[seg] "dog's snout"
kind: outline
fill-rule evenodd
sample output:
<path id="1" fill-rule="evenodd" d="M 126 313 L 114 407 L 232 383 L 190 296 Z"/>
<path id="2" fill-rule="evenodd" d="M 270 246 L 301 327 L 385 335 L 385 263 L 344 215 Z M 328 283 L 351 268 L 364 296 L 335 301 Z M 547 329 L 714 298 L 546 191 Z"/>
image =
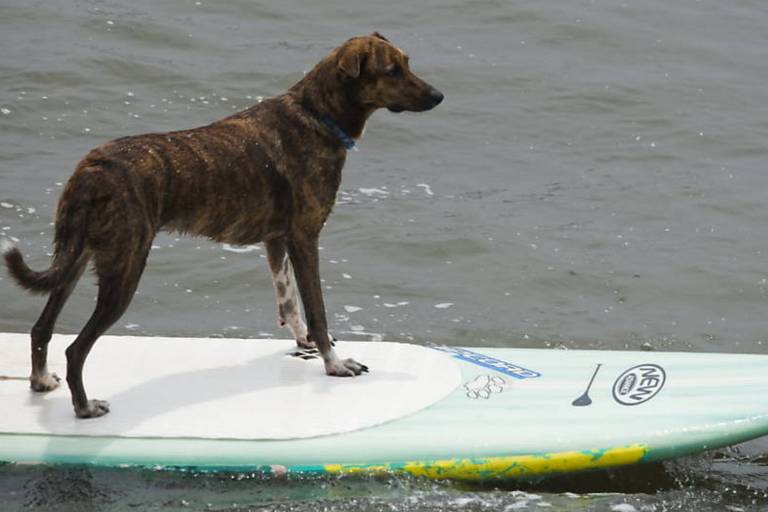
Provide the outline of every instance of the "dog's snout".
<path id="1" fill-rule="evenodd" d="M 430 96 L 435 106 L 439 105 L 443 100 L 444 99 L 444 95 L 439 90 L 432 88 L 430 92 Z"/>

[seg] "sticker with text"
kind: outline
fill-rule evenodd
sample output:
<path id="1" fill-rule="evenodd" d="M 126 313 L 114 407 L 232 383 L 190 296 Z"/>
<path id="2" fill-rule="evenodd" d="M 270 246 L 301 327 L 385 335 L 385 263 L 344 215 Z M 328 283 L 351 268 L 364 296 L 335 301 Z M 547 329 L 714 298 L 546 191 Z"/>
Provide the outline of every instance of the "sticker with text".
<path id="1" fill-rule="evenodd" d="M 649 363 L 635 366 L 623 372 L 615 381 L 612 390 L 615 401 L 622 405 L 631 406 L 639 405 L 648 401 L 657 395 L 663 387 L 666 381 L 666 373 L 662 367 L 658 365 Z"/>
<path id="2" fill-rule="evenodd" d="M 523 379 L 536 378 L 542 376 L 539 372 L 525 368 L 519 365 L 515 364 L 463 348 L 442 346 L 434 346 L 433 348 L 453 355 L 454 358 L 496 371 L 517 379 Z"/>

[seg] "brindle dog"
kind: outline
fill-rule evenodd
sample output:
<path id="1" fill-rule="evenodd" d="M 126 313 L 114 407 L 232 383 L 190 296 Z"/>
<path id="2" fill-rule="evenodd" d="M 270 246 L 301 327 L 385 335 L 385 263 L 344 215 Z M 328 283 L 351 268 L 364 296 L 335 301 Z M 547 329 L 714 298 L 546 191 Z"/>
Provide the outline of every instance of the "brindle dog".
<path id="1" fill-rule="evenodd" d="M 99 279 L 96 309 L 74 342 L 66 349 L 68 382 L 77 418 L 94 418 L 109 412 L 108 402 L 88 399 L 82 381 L 83 364 L 96 339 L 121 317 L 133 297 L 155 235 L 160 229 L 188 233 L 232 244 L 265 243 L 277 293 L 280 325 L 288 325 L 300 346 L 316 346 L 322 356 L 327 375 L 354 376 L 368 369 L 352 359 L 339 359 L 329 339 L 319 271 L 318 236 L 335 202 L 347 149 L 354 145 L 371 113 L 382 107 L 394 112 L 430 110 L 441 102 L 444 95 L 409 71 L 408 56 L 379 34 L 353 38 L 334 50 L 283 95 L 268 99 L 246 110 L 203 127 L 189 130 L 124 137 L 95 148 L 81 161 L 65 187 L 58 206 L 55 228 L 55 254 L 50 269 L 39 272 L 29 269 L 16 247 L 6 249 L 4 256 L 11 274 L 24 289 L 51 296 L 31 332 L 31 389 L 41 392 L 56 389 L 60 378 L 47 370 L 47 348 L 57 316 L 90 260 Z M 299 292 L 305 309 L 308 327 L 303 323 L 298 299 Z"/>

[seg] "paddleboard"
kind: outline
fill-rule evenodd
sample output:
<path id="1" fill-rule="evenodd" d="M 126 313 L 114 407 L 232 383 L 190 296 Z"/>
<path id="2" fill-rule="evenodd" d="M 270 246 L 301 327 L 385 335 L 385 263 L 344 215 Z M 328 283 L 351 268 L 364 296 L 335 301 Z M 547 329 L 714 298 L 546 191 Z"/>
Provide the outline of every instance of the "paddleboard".
<path id="1" fill-rule="evenodd" d="M 90 397 L 110 401 L 112 412 L 98 419 L 76 420 L 66 385 L 46 394 L 33 393 L 28 387 L 29 343 L 27 334 L 0 334 L 0 461 L 20 463 L 60 463 L 294 474 L 404 473 L 441 479 L 524 479 L 662 460 L 742 442 L 768 433 L 768 356 L 756 355 L 425 346 L 390 342 L 337 342 L 336 351 L 370 366 L 370 373 L 354 378 L 328 378 L 316 350 L 300 350 L 290 340 L 214 339 L 102 336 L 87 360 L 83 379 Z M 49 369 L 65 375 L 64 350 L 74 336 L 56 335 L 49 346 Z"/>

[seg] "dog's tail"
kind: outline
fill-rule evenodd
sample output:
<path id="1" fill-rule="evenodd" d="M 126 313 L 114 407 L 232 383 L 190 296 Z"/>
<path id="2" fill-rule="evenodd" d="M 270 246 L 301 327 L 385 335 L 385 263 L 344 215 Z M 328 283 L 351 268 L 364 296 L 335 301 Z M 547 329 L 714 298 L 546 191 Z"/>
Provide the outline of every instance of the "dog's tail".
<path id="1" fill-rule="evenodd" d="M 78 271 L 78 265 L 85 248 L 81 230 L 68 229 L 65 222 L 57 222 L 56 230 L 55 251 L 52 264 L 47 270 L 41 271 L 32 270 L 26 263 L 20 250 L 6 238 L 0 239 L 0 251 L 10 274 L 19 285 L 32 293 L 45 294 L 71 280 Z"/>

